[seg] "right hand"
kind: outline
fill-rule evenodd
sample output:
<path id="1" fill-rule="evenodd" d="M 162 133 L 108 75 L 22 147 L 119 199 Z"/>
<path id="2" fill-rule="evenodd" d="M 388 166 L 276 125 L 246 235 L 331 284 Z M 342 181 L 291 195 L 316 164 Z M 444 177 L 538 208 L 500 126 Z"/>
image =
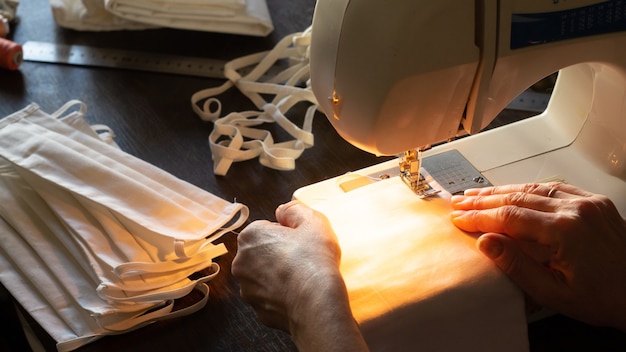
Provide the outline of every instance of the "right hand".
<path id="1" fill-rule="evenodd" d="M 513 185 L 467 190 L 464 196 L 452 197 L 452 221 L 457 227 L 470 232 L 483 232 L 477 242 L 478 248 L 488 257 L 536 302 L 548 308 L 588 323 L 615 327 L 626 331 L 626 222 L 620 215 L 615 206 L 607 197 L 591 193 L 563 183 Z"/>

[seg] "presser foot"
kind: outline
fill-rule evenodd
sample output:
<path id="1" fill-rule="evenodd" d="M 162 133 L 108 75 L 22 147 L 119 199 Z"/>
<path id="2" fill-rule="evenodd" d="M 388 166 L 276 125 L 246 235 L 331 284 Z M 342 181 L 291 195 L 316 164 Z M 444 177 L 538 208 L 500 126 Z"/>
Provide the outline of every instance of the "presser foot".
<path id="1" fill-rule="evenodd" d="M 425 179 L 420 171 L 422 163 L 422 150 L 411 149 L 405 152 L 403 156 L 400 159 L 399 163 L 400 173 L 400 177 L 407 186 L 417 195 L 421 198 L 426 198 L 439 193 L 439 190 L 432 188 Z"/>
<path id="2" fill-rule="evenodd" d="M 425 179 L 422 175 L 413 175 L 405 173 L 401 173 L 400 177 L 405 184 L 420 198 L 427 198 L 439 194 L 440 190 L 433 188 Z"/>

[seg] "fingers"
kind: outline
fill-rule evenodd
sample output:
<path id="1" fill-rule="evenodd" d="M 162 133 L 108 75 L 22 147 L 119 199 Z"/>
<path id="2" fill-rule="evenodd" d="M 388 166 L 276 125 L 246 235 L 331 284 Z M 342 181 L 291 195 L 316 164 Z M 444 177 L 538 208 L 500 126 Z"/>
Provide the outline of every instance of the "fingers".
<path id="1" fill-rule="evenodd" d="M 515 283 L 524 291 L 539 303 L 544 305 L 553 306 L 558 299 L 564 295 L 563 291 L 565 287 L 563 277 L 561 274 L 543 265 L 524 253 L 517 244 L 515 240 L 507 236 L 495 233 L 487 233 L 479 237 L 476 245 L 483 254 L 492 260 L 497 267 L 501 270 Z"/>
<path id="2" fill-rule="evenodd" d="M 468 232 L 489 232 L 504 233 L 519 239 L 533 241 L 542 242 L 543 233 L 549 232 L 555 220 L 544 212 L 512 206 L 505 206 L 495 208 L 482 210 L 456 210 L 451 213 L 451 219 L 454 225 Z"/>
<path id="3" fill-rule="evenodd" d="M 310 219 L 313 211 L 310 208 L 295 200 L 286 203 L 278 206 L 275 213 L 277 221 L 282 225 L 288 227 L 292 228 L 296 228 L 303 223 Z"/>
<path id="4" fill-rule="evenodd" d="M 249 224 L 241 230 L 237 237 L 238 247 L 244 247 L 250 244 L 255 244 L 257 240 L 260 236 L 263 236 L 267 233 L 282 231 L 278 227 L 276 223 L 265 220 L 256 220 Z"/>
<path id="5" fill-rule="evenodd" d="M 278 223 L 265 220 L 257 220 L 252 222 L 243 229 L 238 236 L 238 242 L 245 242 L 248 237 L 255 237 L 263 233 L 281 233 L 286 234 L 288 229 L 294 229 L 306 222 L 310 221 L 316 216 L 318 216 L 314 210 L 297 201 L 292 201 L 278 206 L 275 212 Z"/>
<path id="6" fill-rule="evenodd" d="M 459 210 L 476 210 L 491 209 L 506 206 L 516 206 L 545 212 L 549 211 L 553 211 L 557 208 L 559 204 L 557 200 L 545 196 L 541 196 L 530 193 L 516 192 L 514 193 L 508 193 L 491 195 L 475 196 L 452 196 L 451 202 L 454 209 Z"/>
<path id="7" fill-rule="evenodd" d="M 466 190 L 464 195 L 469 196 L 480 196 L 501 194 L 514 193 L 525 193 L 554 198 L 590 197 L 595 194 L 583 190 L 575 186 L 560 182 L 551 182 L 549 183 L 539 183 L 517 184 L 480 188 Z"/>
<path id="8" fill-rule="evenodd" d="M 467 190 L 464 196 L 454 196 L 450 199 L 454 210 L 451 215 L 454 224 L 465 231 L 474 232 L 489 232 L 504 233 L 519 239 L 530 240 L 545 243 L 554 230 L 563 214 L 562 210 L 568 207 L 569 199 L 594 196 L 593 194 L 579 189 L 573 186 L 557 182 L 541 184 L 536 183 L 498 186 Z"/>
<path id="9" fill-rule="evenodd" d="M 295 229 L 301 227 L 307 227 L 321 233 L 329 232 L 330 226 L 326 217 L 321 213 L 296 200 L 278 206 L 276 210 L 276 217 L 278 222 L 283 226 Z"/>
<path id="10" fill-rule="evenodd" d="M 292 200 L 292 201 L 282 204 L 277 207 L 275 211 L 275 215 L 278 221 L 282 224 L 280 220 L 282 217 L 284 221 L 288 217 L 290 210 L 294 212 L 293 208 L 298 206 L 300 204 L 297 200 Z M 294 211 L 297 212 L 297 209 Z"/>

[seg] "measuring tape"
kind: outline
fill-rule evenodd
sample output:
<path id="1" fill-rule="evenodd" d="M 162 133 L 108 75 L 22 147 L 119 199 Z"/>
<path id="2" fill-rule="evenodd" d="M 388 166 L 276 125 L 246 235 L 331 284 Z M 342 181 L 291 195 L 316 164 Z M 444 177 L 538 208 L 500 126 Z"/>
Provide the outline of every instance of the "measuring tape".
<path id="1" fill-rule="evenodd" d="M 224 66 L 227 61 L 204 58 L 178 56 L 114 49 L 93 47 L 77 45 L 66 45 L 29 41 L 23 44 L 23 60 L 27 61 L 84 66 L 117 68 L 175 74 L 191 76 L 215 78 L 224 78 Z"/>

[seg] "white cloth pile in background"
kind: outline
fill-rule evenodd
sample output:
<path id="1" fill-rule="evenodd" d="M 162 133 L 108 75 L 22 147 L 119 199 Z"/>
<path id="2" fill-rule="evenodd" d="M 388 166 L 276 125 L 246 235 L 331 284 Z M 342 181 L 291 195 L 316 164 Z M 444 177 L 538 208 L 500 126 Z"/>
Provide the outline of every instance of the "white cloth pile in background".
<path id="1" fill-rule="evenodd" d="M 162 27 L 257 36 L 265 36 L 273 30 L 273 26 L 265 0 L 50 0 L 53 16 L 59 26 L 79 30 L 98 31 L 126 29 L 130 30 Z"/>
<path id="2" fill-rule="evenodd" d="M 17 8 L 19 4 L 19 0 L 0 0 L 0 16 L 4 17 L 7 21 L 11 21 L 14 20 Z"/>

